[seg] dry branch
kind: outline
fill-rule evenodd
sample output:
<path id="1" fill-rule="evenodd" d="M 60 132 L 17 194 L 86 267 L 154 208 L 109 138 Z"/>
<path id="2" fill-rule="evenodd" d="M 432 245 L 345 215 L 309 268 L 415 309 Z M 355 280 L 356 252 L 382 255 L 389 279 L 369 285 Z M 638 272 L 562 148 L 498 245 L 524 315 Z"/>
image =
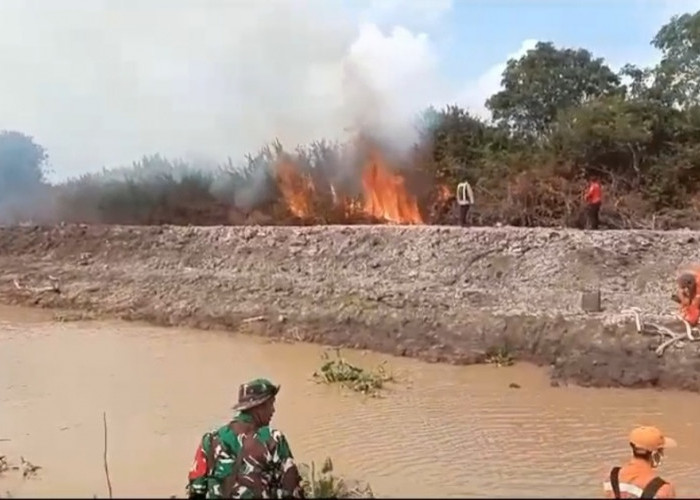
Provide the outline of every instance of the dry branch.
<path id="1" fill-rule="evenodd" d="M 28 291 L 32 293 L 39 293 L 48 292 L 61 293 L 59 282 L 58 278 L 49 275 L 48 278 L 51 284 L 50 286 L 44 287 L 28 287 L 21 285 L 17 278 L 13 279 L 13 284 L 17 290 Z"/>
<path id="2" fill-rule="evenodd" d="M 264 316 L 256 316 L 254 317 L 247 318 L 240 321 L 244 324 L 265 321 L 266 317 Z"/>
<path id="3" fill-rule="evenodd" d="M 107 427 L 106 412 L 103 411 L 103 429 L 104 437 L 103 460 L 103 465 L 110 499 L 113 498 L 112 486 L 110 477 L 107 457 L 108 449 L 108 434 Z"/>
<path id="4" fill-rule="evenodd" d="M 30 462 L 21 456 L 20 459 L 20 465 L 22 472 L 22 477 L 27 478 L 36 475 L 37 471 L 41 469 L 42 467 L 34 464 Z"/>

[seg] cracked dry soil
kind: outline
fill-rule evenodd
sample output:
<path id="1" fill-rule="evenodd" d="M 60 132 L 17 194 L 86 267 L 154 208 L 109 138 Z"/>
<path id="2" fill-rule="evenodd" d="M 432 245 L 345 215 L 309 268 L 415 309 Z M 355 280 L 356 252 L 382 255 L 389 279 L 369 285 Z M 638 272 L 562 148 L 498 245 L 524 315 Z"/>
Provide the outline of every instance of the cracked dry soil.
<path id="1" fill-rule="evenodd" d="M 0 228 L 1 303 L 77 310 L 79 317 L 114 317 L 162 324 L 238 330 L 266 336 L 361 348 L 437 362 L 464 364 L 484 362 L 490 351 L 504 348 L 519 359 L 551 366 L 553 380 L 591 386 L 654 387 L 700 391 L 700 344 L 689 343 L 658 358 L 653 351 L 659 339 L 636 334 L 632 321 L 619 312 L 634 305 L 653 317 L 673 314 L 676 306 L 669 298 L 675 274 L 680 267 L 700 260 L 699 232 L 608 231 L 594 232 L 547 229 L 441 227 L 437 226 L 189 227 L 156 226 L 144 227 L 67 225 L 54 227 L 20 226 Z M 604 312 L 588 315 L 579 310 L 582 290 L 601 289 Z"/>

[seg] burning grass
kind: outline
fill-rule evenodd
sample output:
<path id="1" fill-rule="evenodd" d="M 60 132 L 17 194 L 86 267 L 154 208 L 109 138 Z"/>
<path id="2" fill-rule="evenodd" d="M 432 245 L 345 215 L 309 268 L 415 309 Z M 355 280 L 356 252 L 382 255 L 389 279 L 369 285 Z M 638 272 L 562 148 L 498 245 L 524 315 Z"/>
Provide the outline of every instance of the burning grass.
<path id="1" fill-rule="evenodd" d="M 271 165 L 275 173 L 276 186 L 284 205 L 290 214 L 302 221 L 317 221 L 321 218 L 328 222 L 335 220 L 345 223 L 352 221 L 367 221 L 406 224 L 425 224 L 424 217 L 419 207 L 417 197 L 411 193 L 406 184 L 406 178 L 391 165 L 377 147 L 367 150 L 362 160 L 354 165 L 345 160 L 343 169 L 344 173 L 354 173 L 349 179 L 339 179 L 336 172 L 306 164 L 285 155 Z"/>
<path id="2" fill-rule="evenodd" d="M 454 195 L 456 174 L 435 170 L 428 159 L 410 155 L 398 156 L 373 143 L 338 145 L 321 142 L 289 153 L 278 142 L 247 158 L 245 164 L 212 166 L 167 160 L 159 156 L 145 157 L 130 168 L 114 169 L 86 175 L 51 188 L 46 197 L 55 200 L 54 217 L 65 222 L 151 225 L 164 224 L 187 225 L 319 225 L 344 224 L 440 224 L 457 222 Z M 490 164 L 470 176 L 478 205 L 469 218 L 474 225 L 557 226 L 582 226 L 580 186 L 566 168 L 540 167 L 531 172 L 525 159 L 510 170 L 497 163 Z M 603 210 L 602 217 L 610 227 L 633 228 L 633 211 L 627 210 L 613 187 L 606 187 L 607 197 L 615 202 Z M 453 179 L 449 185 L 439 179 Z"/>
<path id="3" fill-rule="evenodd" d="M 56 218 L 68 222 L 151 225 L 156 224 L 237 225 L 248 224 L 281 225 L 394 223 L 399 224 L 424 224 L 431 219 L 430 203 L 442 200 L 444 193 L 431 179 L 408 159 L 393 158 L 378 146 L 368 145 L 363 148 L 316 143 L 307 148 L 299 148 L 293 154 L 285 151 L 279 143 L 274 143 L 254 157 L 249 156 L 245 165 L 228 164 L 215 167 L 168 160 L 158 156 L 146 157 L 129 168 L 114 169 L 86 175 L 52 188 Z"/>
<path id="4" fill-rule="evenodd" d="M 313 374 L 313 378 L 319 383 L 334 384 L 340 384 L 356 392 L 359 392 L 377 398 L 387 382 L 394 382 L 394 377 L 386 372 L 384 362 L 374 369 L 370 370 L 365 369 L 352 364 L 340 355 L 340 349 L 335 349 L 335 358 L 332 359 L 326 351 L 322 357 L 324 362 L 318 371 Z"/>

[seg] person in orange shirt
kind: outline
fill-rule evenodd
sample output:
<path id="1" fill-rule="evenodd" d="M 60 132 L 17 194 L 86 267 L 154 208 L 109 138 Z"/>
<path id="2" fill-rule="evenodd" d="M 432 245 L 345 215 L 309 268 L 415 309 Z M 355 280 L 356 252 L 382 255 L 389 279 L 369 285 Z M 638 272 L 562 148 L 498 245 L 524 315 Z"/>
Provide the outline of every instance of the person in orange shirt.
<path id="1" fill-rule="evenodd" d="M 633 428 L 629 436 L 629 440 L 632 451 L 632 459 L 625 465 L 621 467 L 614 467 L 610 472 L 609 479 L 603 483 L 606 498 L 675 498 L 676 494 L 673 485 L 659 477 L 655 471 L 664 456 L 664 449 L 677 446 L 675 440 L 665 436 L 658 428 L 649 426 Z"/>
<path id="2" fill-rule="evenodd" d="M 596 176 L 591 176 L 589 182 L 588 188 L 585 195 L 587 221 L 589 229 L 598 229 L 600 208 L 602 203 L 602 192 L 600 184 Z"/>
<path id="3" fill-rule="evenodd" d="M 677 279 L 677 293 L 672 296 L 672 299 L 680 304 L 680 313 L 684 320 L 693 327 L 697 326 L 700 319 L 700 294 L 697 292 L 700 287 L 700 268 L 696 268 L 682 272 Z"/>

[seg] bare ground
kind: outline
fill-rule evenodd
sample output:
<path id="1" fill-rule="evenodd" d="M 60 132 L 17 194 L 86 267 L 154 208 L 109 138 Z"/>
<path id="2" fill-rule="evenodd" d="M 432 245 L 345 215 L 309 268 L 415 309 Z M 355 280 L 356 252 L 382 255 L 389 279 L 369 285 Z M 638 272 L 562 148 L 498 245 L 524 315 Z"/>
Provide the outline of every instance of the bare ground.
<path id="1" fill-rule="evenodd" d="M 655 356 L 656 338 L 638 335 L 621 310 L 634 305 L 653 315 L 670 315 L 676 307 L 669 298 L 679 266 L 700 261 L 700 232 L 604 231 L 599 232 L 547 229 L 368 226 L 258 227 L 146 227 L 69 225 L 50 227 L 0 227 L 0 303 L 78 310 L 79 317 L 116 317 L 162 324 L 249 331 L 261 335 L 368 349 L 433 361 L 465 364 L 483 362 L 491 351 L 504 349 L 521 359 L 552 367 L 552 379 L 593 386 L 676 388 L 700 392 L 700 342 L 668 350 L 662 358 Z M 600 287 L 604 312 L 584 315 L 580 309 L 580 292 Z"/>

